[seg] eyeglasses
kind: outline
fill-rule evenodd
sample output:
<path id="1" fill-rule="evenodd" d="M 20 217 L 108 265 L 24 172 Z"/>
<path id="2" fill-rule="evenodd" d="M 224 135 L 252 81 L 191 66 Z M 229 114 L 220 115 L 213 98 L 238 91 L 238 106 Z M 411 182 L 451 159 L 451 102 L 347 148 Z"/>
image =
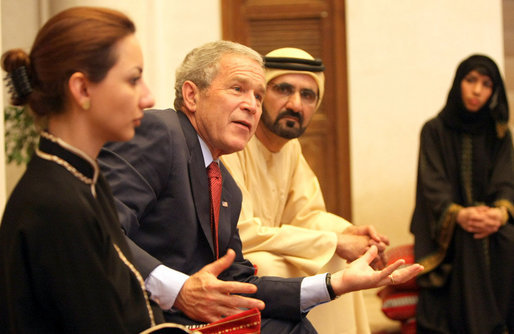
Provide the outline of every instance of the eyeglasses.
<path id="1" fill-rule="evenodd" d="M 271 88 L 276 94 L 280 95 L 285 98 L 288 98 L 296 93 L 297 91 L 296 87 L 288 83 L 284 82 L 285 83 L 274 84 L 270 84 Z M 308 104 L 314 104 L 317 100 L 317 93 L 310 89 L 305 88 L 299 90 L 300 97 L 303 103 Z"/>

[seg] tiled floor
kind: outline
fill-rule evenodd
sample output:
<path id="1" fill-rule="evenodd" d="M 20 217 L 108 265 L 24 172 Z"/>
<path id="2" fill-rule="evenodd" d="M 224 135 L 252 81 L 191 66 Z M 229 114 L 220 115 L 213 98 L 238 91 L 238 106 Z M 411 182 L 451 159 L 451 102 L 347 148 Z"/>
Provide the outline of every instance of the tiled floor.
<path id="1" fill-rule="evenodd" d="M 380 299 L 376 295 L 377 289 L 363 291 L 364 298 L 366 305 L 371 331 L 374 334 L 401 334 L 400 322 L 391 320 L 386 317 L 381 310 L 381 303 Z"/>

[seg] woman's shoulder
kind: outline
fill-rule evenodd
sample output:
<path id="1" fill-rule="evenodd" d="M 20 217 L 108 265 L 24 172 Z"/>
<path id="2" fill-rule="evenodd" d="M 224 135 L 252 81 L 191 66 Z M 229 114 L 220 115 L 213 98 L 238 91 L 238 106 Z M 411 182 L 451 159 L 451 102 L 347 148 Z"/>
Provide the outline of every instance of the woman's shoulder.
<path id="1" fill-rule="evenodd" d="M 436 116 L 429 119 L 424 123 L 423 128 L 438 128 L 442 126 L 443 124 L 442 119 L 439 117 Z"/>
<path id="2" fill-rule="evenodd" d="M 35 223 L 51 220 L 58 224 L 62 222 L 72 221 L 77 215 L 83 217 L 87 207 L 84 184 L 60 166 L 47 161 L 32 161 L 31 163 L 10 196 L 6 210 L 12 210 L 17 211 L 13 214 L 27 222 L 33 221 Z"/>
<path id="3" fill-rule="evenodd" d="M 427 135 L 437 133 L 445 132 L 446 128 L 441 118 L 436 116 L 426 121 L 423 125 L 421 129 L 421 135 Z"/>

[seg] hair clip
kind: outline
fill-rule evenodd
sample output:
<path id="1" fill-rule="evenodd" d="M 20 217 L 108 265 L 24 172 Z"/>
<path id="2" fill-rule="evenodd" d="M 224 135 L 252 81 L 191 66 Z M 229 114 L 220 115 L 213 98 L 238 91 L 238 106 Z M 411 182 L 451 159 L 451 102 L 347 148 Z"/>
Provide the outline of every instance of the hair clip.
<path id="1" fill-rule="evenodd" d="M 4 79 L 7 83 L 6 84 L 9 93 L 12 96 L 13 100 L 21 99 L 28 95 L 32 92 L 32 88 L 29 79 L 27 71 L 26 66 L 23 65 L 18 67 L 6 75 Z"/>

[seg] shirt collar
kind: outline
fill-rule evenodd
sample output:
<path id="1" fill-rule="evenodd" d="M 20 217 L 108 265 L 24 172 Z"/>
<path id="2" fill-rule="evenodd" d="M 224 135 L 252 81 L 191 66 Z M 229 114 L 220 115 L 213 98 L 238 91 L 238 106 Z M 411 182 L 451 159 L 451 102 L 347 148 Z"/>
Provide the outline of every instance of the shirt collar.
<path id="1" fill-rule="evenodd" d="M 203 156 L 204 159 L 204 163 L 206 168 L 209 166 L 212 161 L 217 161 L 215 162 L 219 163 L 219 159 L 214 160 L 210 151 L 207 145 L 202 138 L 198 135 L 197 136 L 199 140 Z"/>

